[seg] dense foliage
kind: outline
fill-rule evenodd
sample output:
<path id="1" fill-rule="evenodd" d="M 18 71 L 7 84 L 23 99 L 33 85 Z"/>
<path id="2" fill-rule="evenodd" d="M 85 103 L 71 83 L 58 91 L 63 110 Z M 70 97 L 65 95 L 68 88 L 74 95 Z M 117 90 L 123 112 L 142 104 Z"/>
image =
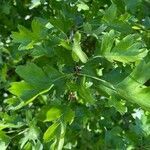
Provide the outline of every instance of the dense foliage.
<path id="1" fill-rule="evenodd" d="M 0 100 L 1 104 L 0 111 L 0 150 L 59 150 L 63 149 L 80 150 L 150 150 L 150 55 L 149 51 L 150 47 L 150 0 L 30 0 L 0 0 Z"/>

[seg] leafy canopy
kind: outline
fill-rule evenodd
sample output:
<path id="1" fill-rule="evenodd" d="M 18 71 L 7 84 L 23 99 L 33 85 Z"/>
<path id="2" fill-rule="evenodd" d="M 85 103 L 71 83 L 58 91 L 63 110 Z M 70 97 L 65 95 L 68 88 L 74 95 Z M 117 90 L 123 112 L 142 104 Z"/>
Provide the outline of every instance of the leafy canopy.
<path id="1" fill-rule="evenodd" d="M 6 0 L 2 0 L 0 7 L 0 90 L 0 99 L 1 103 L 0 112 L 0 150 L 8 150 L 12 149 L 25 150 L 61 150 L 63 149 L 104 150 L 118 149 L 116 150 L 150 149 L 150 43 L 150 4 L 149 0 L 55 0 L 16 0 L 10 1 Z"/>

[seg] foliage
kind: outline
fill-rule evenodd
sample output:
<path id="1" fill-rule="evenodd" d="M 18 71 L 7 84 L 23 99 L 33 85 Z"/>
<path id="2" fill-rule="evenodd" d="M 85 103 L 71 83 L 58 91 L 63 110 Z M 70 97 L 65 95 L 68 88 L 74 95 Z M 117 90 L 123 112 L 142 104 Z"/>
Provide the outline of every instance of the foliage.
<path id="1" fill-rule="evenodd" d="M 69 149 L 74 150 L 78 149 L 89 150 L 141 150 L 146 150 L 150 149 L 150 47 L 150 0 L 42 0 L 2 0 L 0 7 L 0 96 L 1 103 L 0 111 L 0 149 L 3 150 L 54 150 Z"/>

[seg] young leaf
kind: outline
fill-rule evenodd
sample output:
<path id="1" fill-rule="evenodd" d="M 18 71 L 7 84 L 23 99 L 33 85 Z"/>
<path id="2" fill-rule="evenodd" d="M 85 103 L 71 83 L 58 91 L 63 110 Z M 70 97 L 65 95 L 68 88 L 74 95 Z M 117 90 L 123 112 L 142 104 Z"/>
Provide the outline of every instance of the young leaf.
<path id="1" fill-rule="evenodd" d="M 100 53 L 102 54 L 100 55 L 104 55 L 110 52 L 114 43 L 114 41 L 115 35 L 114 30 L 109 31 L 111 32 L 105 34 L 102 39 L 101 49 Z"/>
<path id="2" fill-rule="evenodd" d="M 86 63 L 88 59 L 87 55 L 83 52 L 80 45 L 81 35 L 79 32 L 76 32 L 74 36 L 73 43 L 72 51 L 73 49 L 73 51 L 80 60 L 84 63 Z"/>
<path id="3" fill-rule="evenodd" d="M 38 115 L 38 119 L 45 122 L 48 121 L 53 121 L 61 117 L 63 114 L 61 107 L 53 106 L 54 107 L 50 106 L 45 106 L 47 107 L 43 107 L 39 113 Z"/>
<path id="4" fill-rule="evenodd" d="M 58 133 L 56 133 L 59 127 L 60 127 L 60 123 L 58 122 L 53 123 L 49 128 L 48 128 L 44 134 L 44 137 L 43 135 L 44 142 L 48 142 L 55 138 L 57 134 Z"/>

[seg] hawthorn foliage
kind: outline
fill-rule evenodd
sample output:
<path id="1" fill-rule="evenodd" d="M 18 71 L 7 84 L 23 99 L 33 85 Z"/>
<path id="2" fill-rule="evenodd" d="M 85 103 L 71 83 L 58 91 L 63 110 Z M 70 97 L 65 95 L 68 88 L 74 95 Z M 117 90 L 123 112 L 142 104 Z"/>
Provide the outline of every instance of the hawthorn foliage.
<path id="1" fill-rule="evenodd" d="M 149 52 L 150 46 L 150 0 L 30 0 L 0 0 L 0 99 L 1 103 L 0 112 L 0 150 L 54 150 L 69 149 L 74 150 L 78 149 L 85 150 L 150 150 L 150 56 Z"/>

